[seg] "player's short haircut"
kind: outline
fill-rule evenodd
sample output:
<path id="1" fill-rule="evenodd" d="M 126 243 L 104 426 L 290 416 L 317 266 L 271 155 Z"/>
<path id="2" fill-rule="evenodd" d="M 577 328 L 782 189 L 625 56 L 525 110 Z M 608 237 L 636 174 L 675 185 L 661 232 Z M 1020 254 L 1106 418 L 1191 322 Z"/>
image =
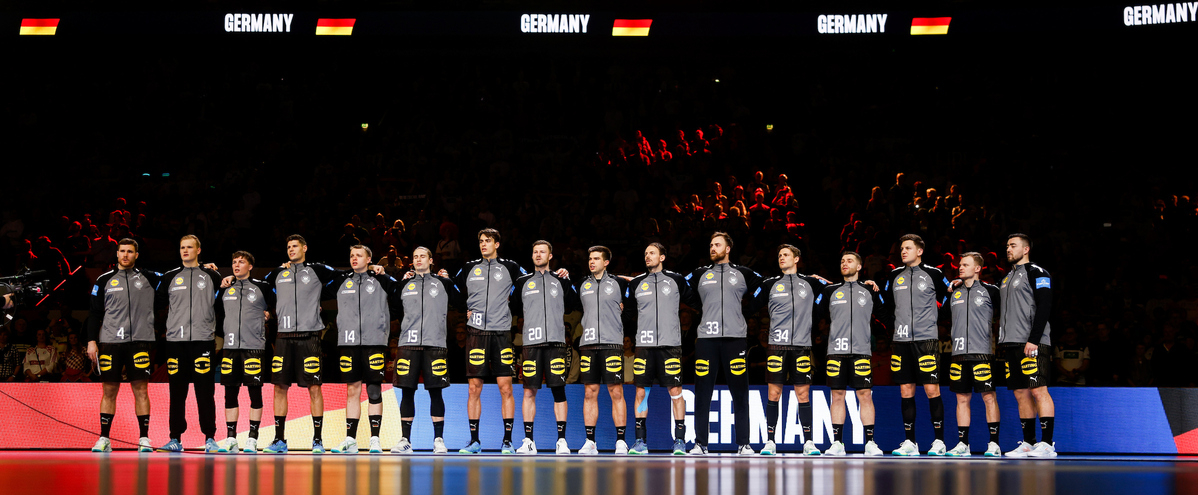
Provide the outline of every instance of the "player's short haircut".
<path id="1" fill-rule="evenodd" d="M 413 257 L 417 251 L 424 250 L 429 258 L 432 259 L 433 257 L 433 253 L 429 248 L 422 246 L 417 246 L 413 251 Z"/>
<path id="2" fill-rule="evenodd" d="M 662 243 L 658 242 L 652 242 L 647 246 L 656 248 L 661 256 L 667 256 L 667 249 Z"/>
<path id="3" fill-rule="evenodd" d="M 543 245 L 547 247 L 548 253 L 551 254 L 553 253 L 553 248 L 550 242 L 549 242 L 545 240 L 538 240 L 532 245 L 534 248 L 539 245 Z"/>
<path id="4" fill-rule="evenodd" d="M 501 237 L 499 231 L 495 229 L 491 228 L 487 228 L 482 230 L 478 234 L 478 238 L 485 236 L 491 239 L 496 243 L 501 243 Z"/>
<path id="5" fill-rule="evenodd" d="M 978 252 L 967 252 L 960 255 L 961 258 L 963 259 L 967 257 L 972 258 L 976 264 L 980 267 L 985 267 L 985 262 L 983 256 Z"/>
<path id="6" fill-rule="evenodd" d="M 201 244 L 199 239 L 197 236 L 189 234 L 182 237 L 180 241 L 180 245 L 184 241 L 189 240 L 193 241 L 197 249 L 201 247 Z"/>
<path id="7" fill-rule="evenodd" d="M 243 251 L 239 250 L 232 254 L 232 260 L 237 260 L 235 259 L 241 258 L 248 262 L 252 267 L 255 263 L 255 259 L 253 255 L 247 251 Z"/>
<path id="8" fill-rule="evenodd" d="M 912 241 L 918 249 L 925 249 L 925 245 L 924 241 L 920 235 L 914 234 L 907 234 L 900 237 L 900 247 L 903 242 Z"/>
<path id="9" fill-rule="evenodd" d="M 795 246 L 791 244 L 782 244 L 778 249 L 779 252 L 784 249 L 787 249 L 791 251 L 796 259 L 801 257 L 801 253 L 800 249 Z"/>
<path id="10" fill-rule="evenodd" d="M 372 258 L 372 250 L 368 247 L 364 245 L 358 244 L 350 247 L 350 251 L 356 249 L 360 249 L 364 250 L 368 258 Z"/>
<path id="11" fill-rule="evenodd" d="M 599 252 L 601 255 L 604 261 L 610 261 L 611 257 L 611 253 L 610 249 L 604 246 L 598 245 L 597 246 L 593 246 L 588 249 L 588 258 L 590 253 Z"/>
<path id="12" fill-rule="evenodd" d="M 857 252 L 853 251 L 844 251 L 841 256 L 842 260 L 844 256 L 852 256 L 856 259 L 859 264 L 863 264 L 863 259 Z"/>
<path id="13" fill-rule="evenodd" d="M 1032 247 L 1032 242 L 1029 236 L 1025 234 L 1021 233 L 1014 233 L 1008 236 L 1008 241 L 1013 238 L 1020 238 L 1027 247 Z"/>
<path id="14" fill-rule="evenodd" d="M 733 247 L 733 242 L 731 236 L 725 232 L 721 232 L 717 231 L 712 234 L 711 239 L 715 239 L 717 237 L 722 237 L 729 248 Z"/>
<path id="15" fill-rule="evenodd" d="M 290 243 L 292 241 L 298 241 L 301 246 L 307 246 L 307 243 L 303 236 L 297 234 L 293 234 L 286 238 L 286 243 Z"/>
<path id="16" fill-rule="evenodd" d="M 120 245 L 121 246 L 128 245 L 133 246 L 134 253 L 139 251 L 139 245 L 137 241 L 131 238 L 122 238 L 118 243 L 118 249 Z"/>

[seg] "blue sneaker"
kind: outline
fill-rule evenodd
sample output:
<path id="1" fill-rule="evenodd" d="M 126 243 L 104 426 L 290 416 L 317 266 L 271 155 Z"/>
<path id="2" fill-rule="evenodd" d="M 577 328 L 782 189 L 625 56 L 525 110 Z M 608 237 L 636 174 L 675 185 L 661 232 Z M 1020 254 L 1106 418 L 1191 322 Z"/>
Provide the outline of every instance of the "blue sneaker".
<path id="1" fill-rule="evenodd" d="M 629 450 L 628 454 L 635 455 L 644 455 L 648 453 L 647 446 L 643 440 L 637 439 Z"/>
<path id="2" fill-rule="evenodd" d="M 220 452 L 220 448 L 216 442 L 213 438 L 207 438 L 204 449 L 205 453 L 216 453 Z"/>
<path id="3" fill-rule="evenodd" d="M 466 454 L 478 454 L 482 452 L 481 445 L 479 442 L 475 441 L 476 442 L 471 442 L 468 446 L 459 450 L 459 453 Z"/>
<path id="4" fill-rule="evenodd" d="M 513 454 L 514 450 L 512 443 L 510 441 L 504 440 L 501 446 L 501 454 Z"/>
<path id="5" fill-rule="evenodd" d="M 273 454 L 286 454 L 288 451 L 288 447 L 286 441 L 282 440 L 276 440 L 263 450 L 264 453 Z"/>
<path id="6" fill-rule="evenodd" d="M 321 454 L 326 453 L 322 443 L 322 440 L 314 439 L 311 451 L 312 454 Z"/>
<path id="7" fill-rule="evenodd" d="M 171 439 L 168 443 L 158 449 L 161 452 L 178 453 L 184 450 L 179 440 L 175 439 Z"/>
<path id="8" fill-rule="evenodd" d="M 686 455 L 686 445 L 683 439 L 677 438 L 679 439 L 675 439 L 673 446 L 673 455 Z"/>

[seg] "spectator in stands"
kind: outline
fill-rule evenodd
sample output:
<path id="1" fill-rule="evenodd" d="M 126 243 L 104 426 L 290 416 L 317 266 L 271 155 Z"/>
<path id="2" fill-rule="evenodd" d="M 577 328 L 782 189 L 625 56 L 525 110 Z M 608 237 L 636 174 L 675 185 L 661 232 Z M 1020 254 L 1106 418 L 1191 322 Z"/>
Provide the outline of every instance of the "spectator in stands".
<path id="1" fill-rule="evenodd" d="M 83 225 L 80 222 L 76 221 L 71 223 L 67 231 L 67 236 L 63 246 L 67 260 L 72 268 L 76 267 L 83 266 L 87 263 L 91 245 L 90 239 L 82 232 Z"/>
<path id="2" fill-rule="evenodd" d="M 345 223 L 342 229 L 342 235 L 337 243 L 339 250 L 348 252 L 348 251 L 352 246 L 361 244 L 363 241 L 357 236 L 357 227 L 352 223 Z"/>
<path id="3" fill-rule="evenodd" d="M 89 267 L 105 269 L 112 265 L 117 249 L 117 240 L 113 239 L 108 233 L 106 228 L 102 233 L 98 226 L 92 225 L 89 231 L 92 238 L 90 242 L 91 246 L 88 255 L 90 262 Z"/>
<path id="4" fill-rule="evenodd" d="M 1147 355 L 1148 348 L 1144 343 L 1140 343 L 1135 346 L 1135 350 L 1128 367 L 1128 374 L 1125 385 L 1135 387 L 1146 387 L 1154 385 L 1153 372 L 1153 364 Z"/>
<path id="5" fill-rule="evenodd" d="M 1056 370 L 1056 384 L 1066 386 L 1082 386 L 1086 384 L 1085 375 L 1090 363 L 1090 355 L 1089 350 L 1086 346 L 1079 344 L 1077 332 L 1075 328 L 1071 326 L 1066 328 L 1060 337 L 1060 341 L 1053 348 Z"/>
<path id="6" fill-rule="evenodd" d="M 12 345 L 9 340 L 10 336 L 8 328 L 0 327 L 0 381 L 15 381 L 22 370 L 22 364 L 23 354 Z"/>
<path id="7" fill-rule="evenodd" d="M 91 380 L 87 377 L 90 373 L 91 362 L 79 341 L 79 337 L 77 333 L 72 333 L 68 335 L 68 343 L 66 352 L 60 354 L 60 360 L 59 369 L 62 374 L 61 381 L 66 382 L 87 382 Z"/>
<path id="8" fill-rule="evenodd" d="M 27 349 L 22 365 L 25 378 L 27 382 L 50 381 L 53 372 L 58 362 L 58 355 L 56 349 L 47 339 L 47 333 L 45 329 L 38 329 L 36 333 L 36 341 L 35 345 Z"/>
<path id="9" fill-rule="evenodd" d="M 1162 337 L 1160 343 L 1153 348 L 1151 358 L 1154 385 L 1160 387 L 1181 387 L 1188 386 L 1191 382 L 1191 366 L 1189 362 L 1192 356 L 1186 347 L 1177 342 L 1176 327 L 1169 323 L 1162 325 Z"/>

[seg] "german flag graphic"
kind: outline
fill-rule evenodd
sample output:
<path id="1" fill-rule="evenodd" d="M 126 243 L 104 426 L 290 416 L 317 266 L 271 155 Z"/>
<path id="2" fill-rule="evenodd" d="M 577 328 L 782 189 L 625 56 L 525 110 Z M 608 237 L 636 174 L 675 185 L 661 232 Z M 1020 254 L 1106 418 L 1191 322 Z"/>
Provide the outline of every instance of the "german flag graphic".
<path id="1" fill-rule="evenodd" d="M 352 35 L 353 27 L 355 23 L 356 19 L 335 19 L 319 18 L 317 24 L 316 31 L 316 35 L 342 35 L 347 36 Z"/>
<path id="2" fill-rule="evenodd" d="M 58 18 L 46 19 L 40 19 L 26 18 L 22 20 L 20 28 L 20 35 L 55 35 L 59 20 Z"/>
<path id="3" fill-rule="evenodd" d="M 934 18 L 913 18 L 910 33 L 912 35 L 947 35 L 951 17 L 936 17 Z"/>
<path id="4" fill-rule="evenodd" d="M 616 19 L 613 25 L 612 36 L 648 36 L 651 24 L 653 19 Z"/>

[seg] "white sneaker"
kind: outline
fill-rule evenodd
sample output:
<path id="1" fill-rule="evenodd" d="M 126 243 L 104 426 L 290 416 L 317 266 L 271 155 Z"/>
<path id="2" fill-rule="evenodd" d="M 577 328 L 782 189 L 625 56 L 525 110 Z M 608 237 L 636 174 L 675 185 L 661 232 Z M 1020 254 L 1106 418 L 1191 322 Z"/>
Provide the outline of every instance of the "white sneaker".
<path id="1" fill-rule="evenodd" d="M 413 450 L 411 445 L 409 441 L 405 438 L 401 437 L 391 450 L 391 453 L 396 454 L 410 454 Z"/>
<path id="2" fill-rule="evenodd" d="M 1021 458 L 1027 457 L 1029 452 L 1032 450 L 1032 446 L 1026 443 L 1027 442 L 1020 441 L 1016 447 L 1016 448 L 1010 451 L 1005 454 L 1006 457 Z"/>
<path id="3" fill-rule="evenodd" d="M 616 441 L 615 446 L 615 455 L 628 455 L 628 447 L 625 441 L 621 439 Z"/>
<path id="4" fill-rule="evenodd" d="M 695 455 L 704 456 L 708 455 L 708 451 L 707 447 L 699 444 L 695 443 L 693 448 L 689 452 L 690 455 Z"/>
<path id="5" fill-rule="evenodd" d="M 988 447 L 984 455 L 984 456 L 989 457 L 1001 457 L 1002 453 L 998 444 L 994 442 L 989 442 Z"/>
<path id="6" fill-rule="evenodd" d="M 371 436 L 369 442 L 369 452 L 373 454 L 378 453 L 382 453 L 382 449 L 380 439 L 378 436 Z"/>
<path id="7" fill-rule="evenodd" d="M 447 448 L 442 437 L 438 437 L 434 439 L 434 445 L 433 454 L 447 454 Z"/>
<path id="8" fill-rule="evenodd" d="M 771 441 L 767 441 L 760 452 L 760 454 L 766 456 L 770 456 L 775 455 L 776 451 L 776 446 L 775 442 Z"/>
<path id="9" fill-rule="evenodd" d="M 928 452 L 928 455 L 935 456 L 941 456 L 945 455 L 947 448 L 942 440 L 936 439 L 938 440 L 934 440 Z"/>
<path id="10" fill-rule="evenodd" d="M 258 439 L 250 437 L 252 438 L 248 438 L 243 449 L 243 453 L 247 453 L 256 454 L 257 452 L 256 444 Z"/>
<path id="11" fill-rule="evenodd" d="M 892 451 L 892 455 L 899 456 L 919 456 L 920 454 L 916 445 L 909 440 L 905 440 L 900 444 L 899 448 Z"/>
<path id="12" fill-rule="evenodd" d="M 590 440 L 587 440 L 582 448 L 578 452 L 579 455 L 597 455 L 598 453 L 597 447 L 594 441 Z"/>
<path id="13" fill-rule="evenodd" d="M 803 446 L 803 455 L 821 455 L 820 451 L 815 445 L 813 441 L 807 440 Z"/>
<path id="14" fill-rule="evenodd" d="M 838 441 L 834 441 L 828 449 L 824 451 L 822 455 L 827 456 L 844 456 L 845 454 L 843 443 Z"/>
<path id="15" fill-rule="evenodd" d="M 228 437 L 220 444 L 219 452 L 228 453 L 236 453 L 239 451 L 237 439 L 234 437 Z"/>
<path id="16" fill-rule="evenodd" d="M 1055 442 L 1051 444 L 1044 442 L 1038 442 L 1031 451 L 1027 453 L 1027 457 L 1035 457 L 1039 458 L 1044 457 L 1056 457 Z"/>
<path id="17" fill-rule="evenodd" d="M 569 455 L 572 453 L 569 447 L 567 441 L 563 438 L 559 438 L 556 443 L 556 454 L 561 455 Z"/>
<path id="18" fill-rule="evenodd" d="M 91 450 L 92 452 L 101 453 L 106 453 L 111 452 L 111 443 L 108 437 L 100 437 L 99 438 Z"/>
<path id="19" fill-rule="evenodd" d="M 333 453 L 358 454 L 358 447 L 355 439 L 351 437 L 346 437 L 340 445 L 332 450 Z"/>
<path id="20" fill-rule="evenodd" d="M 971 456 L 971 452 L 969 446 L 963 442 L 959 442 L 952 450 L 948 451 L 945 455 L 952 457 L 966 457 Z"/>
<path id="21" fill-rule="evenodd" d="M 864 453 L 865 456 L 881 456 L 885 453 L 879 448 L 875 442 L 871 440 L 865 444 Z"/>
<path id="22" fill-rule="evenodd" d="M 140 437 L 138 444 L 138 452 L 153 452 L 154 450 L 148 437 Z"/>
<path id="23" fill-rule="evenodd" d="M 537 450 L 535 444 L 531 438 L 524 438 L 521 446 L 516 450 L 516 454 L 529 455 L 533 455 L 537 454 Z"/>
<path id="24" fill-rule="evenodd" d="M 738 452 L 739 455 L 754 455 L 755 453 L 751 445 L 746 444 L 739 447 Z"/>

